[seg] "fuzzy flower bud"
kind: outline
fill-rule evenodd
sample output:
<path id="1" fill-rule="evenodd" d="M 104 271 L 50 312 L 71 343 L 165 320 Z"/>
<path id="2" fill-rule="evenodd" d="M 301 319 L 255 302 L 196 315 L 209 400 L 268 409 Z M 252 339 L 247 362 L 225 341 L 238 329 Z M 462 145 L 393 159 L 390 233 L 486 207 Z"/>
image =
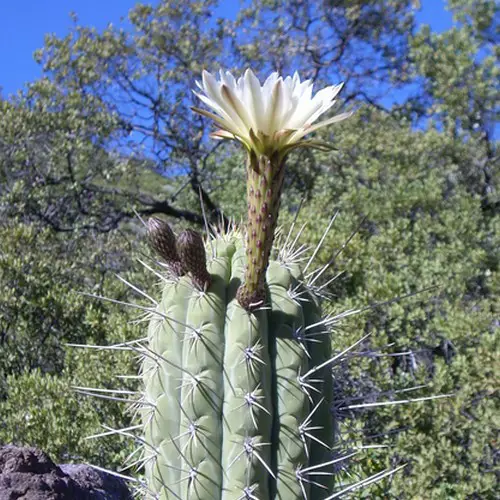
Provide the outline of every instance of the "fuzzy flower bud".
<path id="1" fill-rule="evenodd" d="M 151 216 L 148 221 L 148 237 L 150 246 L 163 258 L 173 273 L 177 276 L 181 276 L 185 274 L 176 246 L 176 239 L 175 235 L 167 222 Z"/>
<path id="2" fill-rule="evenodd" d="M 194 284 L 201 290 L 206 290 L 211 282 L 211 277 L 207 270 L 205 248 L 202 237 L 198 232 L 188 229 L 179 234 L 177 241 L 177 249 L 183 268 L 191 273 Z"/>

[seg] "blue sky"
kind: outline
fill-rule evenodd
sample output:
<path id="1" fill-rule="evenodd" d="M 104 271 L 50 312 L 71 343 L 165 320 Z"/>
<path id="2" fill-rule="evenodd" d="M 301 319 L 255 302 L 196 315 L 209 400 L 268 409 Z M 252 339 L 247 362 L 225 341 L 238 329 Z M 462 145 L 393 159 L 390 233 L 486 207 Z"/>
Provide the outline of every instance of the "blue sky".
<path id="1" fill-rule="evenodd" d="M 40 68 L 33 60 L 33 52 L 43 45 L 44 33 L 56 33 L 59 37 L 67 34 L 72 25 L 69 12 L 76 12 L 81 24 L 94 26 L 102 30 L 109 22 L 119 24 L 120 20 L 138 0 L 0 0 L 0 85 L 4 95 L 14 92 L 28 82 L 40 77 Z M 452 22 L 450 13 L 444 9 L 445 0 L 422 0 L 422 11 L 417 15 L 418 22 L 430 24 L 434 31 L 441 31 L 450 27 Z M 222 16 L 233 17 L 239 4 L 238 0 L 221 0 L 218 14 Z"/>

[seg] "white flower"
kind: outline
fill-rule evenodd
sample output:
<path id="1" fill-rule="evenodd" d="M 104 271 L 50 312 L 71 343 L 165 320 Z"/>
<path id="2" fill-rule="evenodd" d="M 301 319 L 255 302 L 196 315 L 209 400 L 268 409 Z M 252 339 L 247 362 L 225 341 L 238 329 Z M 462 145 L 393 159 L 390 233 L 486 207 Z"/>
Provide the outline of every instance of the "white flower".
<path id="1" fill-rule="evenodd" d="M 313 84 L 310 79 L 301 82 L 298 73 L 284 78 L 275 72 L 268 77 L 262 86 L 251 70 L 247 70 L 244 75 L 236 80 L 230 72 L 220 70 L 220 81 L 207 71 L 203 71 L 202 82 L 195 82 L 202 93 L 195 92 L 201 101 L 211 108 L 215 113 L 199 108 L 192 108 L 197 112 L 214 120 L 220 128 L 213 136 L 219 138 L 238 139 L 251 151 L 269 156 L 275 152 L 284 154 L 297 147 L 311 147 L 328 148 L 328 144 L 302 139 L 308 134 L 322 127 L 348 118 L 352 113 L 343 113 L 313 125 L 316 120 L 336 103 L 335 99 L 344 84 L 329 86 L 319 91 L 313 96 Z"/>

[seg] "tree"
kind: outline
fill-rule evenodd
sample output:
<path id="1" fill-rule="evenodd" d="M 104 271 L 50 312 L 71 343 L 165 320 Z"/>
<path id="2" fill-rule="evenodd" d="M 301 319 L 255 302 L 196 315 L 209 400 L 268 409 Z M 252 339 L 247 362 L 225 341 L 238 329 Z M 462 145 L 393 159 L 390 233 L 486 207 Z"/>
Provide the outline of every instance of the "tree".
<path id="1" fill-rule="evenodd" d="M 45 46 L 36 56 L 43 66 L 47 78 L 32 85 L 27 93 L 14 102 L 4 102 L 4 128 L 1 132 L 0 155 L 5 155 L 8 182 L 3 189 L 10 193 L 19 174 L 27 181 L 14 185 L 22 198 L 33 202 L 18 205 L 25 215 L 41 218 L 58 230 L 66 231 L 76 223 L 105 231 L 116 228 L 120 221 L 133 216 L 132 207 L 144 214 L 159 213 L 201 224 L 200 197 L 209 217 L 218 221 L 222 216 L 212 194 L 219 184 L 214 155 L 221 145 L 207 140 L 207 121 L 188 109 L 199 101 L 190 91 L 203 68 L 250 65 L 267 72 L 271 66 L 288 71 L 291 63 L 306 76 L 331 81 L 346 79 L 348 84 L 347 100 L 358 98 L 375 101 L 376 97 L 370 89 L 390 84 L 393 76 L 401 73 L 405 51 L 413 24 L 410 2 L 324 2 L 258 2 L 242 12 L 236 22 L 214 18 L 215 0 L 179 2 L 163 0 L 155 6 L 137 5 L 129 14 L 130 29 L 109 27 L 102 32 L 75 24 L 74 30 L 65 38 L 47 37 Z M 189 199 L 195 203 L 184 207 L 185 188 L 191 188 Z M 65 204 L 64 217 L 53 203 L 56 198 Z M 26 158 L 12 158 L 12 152 L 23 148 Z M 272 54 L 271 60 L 253 56 L 260 51 Z M 290 21 L 291 31 L 282 29 L 286 20 Z M 334 68 L 346 68 L 340 75 Z M 273 37 L 263 36 L 268 31 L 274 33 Z M 257 25 L 248 20 L 261 19 Z M 234 154 L 230 148 L 224 155 Z M 38 196 L 46 200 L 44 207 Z"/>
<path id="2" fill-rule="evenodd" d="M 498 62 L 498 45 L 494 43 L 499 31 L 498 19 L 499 7 L 495 0 L 451 0 L 450 5 L 457 25 L 442 34 L 432 33 L 428 26 L 421 29 L 412 40 L 410 54 L 414 76 L 424 91 L 418 99 L 424 106 L 422 117 L 430 119 L 463 142 L 472 142 L 476 145 L 471 150 L 467 163 L 457 155 L 456 162 L 462 165 L 458 172 L 465 180 L 472 192 L 481 195 L 483 209 L 493 211 L 499 209 L 498 190 L 498 143 L 495 133 L 499 115 L 498 100 L 498 80 L 500 73 Z"/>

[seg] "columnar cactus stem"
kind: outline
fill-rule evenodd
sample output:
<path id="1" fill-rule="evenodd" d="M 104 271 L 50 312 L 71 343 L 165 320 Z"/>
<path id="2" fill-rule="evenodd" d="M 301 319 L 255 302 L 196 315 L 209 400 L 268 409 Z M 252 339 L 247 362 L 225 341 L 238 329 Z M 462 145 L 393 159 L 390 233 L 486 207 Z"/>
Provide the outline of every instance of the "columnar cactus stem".
<path id="1" fill-rule="evenodd" d="M 252 488 L 253 498 L 271 498 L 269 494 L 270 483 L 275 477 L 276 471 L 271 469 L 272 439 L 271 433 L 273 414 L 271 389 L 272 381 L 272 365 L 270 361 L 269 350 L 268 319 L 265 311 L 248 312 L 239 303 L 235 296 L 236 288 L 243 274 L 245 259 L 245 248 L 239 248 L 233 256 L 230 282 L 228 290 L 228 300 L 224 337 L 226 347 L 224 357 L 224 369 L 228 375 L 224 380 L 224 397 L 223 412 L 224 438 L 222 452 L 222 470 L 231 472 L 223 476 L 223 500 L 234 499 L 234 492 L 245 492 Z"/>
<path id="2" fill-rule="evenodd" d="M 157 315 L 151 320 L 143 369 L 145 392 L 143 418 L 146 448 L 148 485 L 159 499 L 230 500 L 237 498 L 258 498 L 264 500 L 323 500 L 332 489 L 332 415 L 329 409 L 331 393 L 327 366 L 331 340 L 323 329 L 316 300 L 301 281 L 300 269 L 295 265 L 284 266 L 273 259 L 269 263 L 265 278 L 269 296 L 265 307 L 248 311 L 238 302 L 237 291 L 246 269 L 246 248 L 238 233 L 214 241 L 214 254 L 206 265 L 211 281 L 209 288 L 200 289 L 195 280 L 189 247 L 193 240 L 201 242 L 200 235 L 182 233 L 178 238 L 181 261 L 190 269 L 189 274 L 167 284 Z M 295 291 L 301 291 L 301 301 L 297 300 Z"/>

